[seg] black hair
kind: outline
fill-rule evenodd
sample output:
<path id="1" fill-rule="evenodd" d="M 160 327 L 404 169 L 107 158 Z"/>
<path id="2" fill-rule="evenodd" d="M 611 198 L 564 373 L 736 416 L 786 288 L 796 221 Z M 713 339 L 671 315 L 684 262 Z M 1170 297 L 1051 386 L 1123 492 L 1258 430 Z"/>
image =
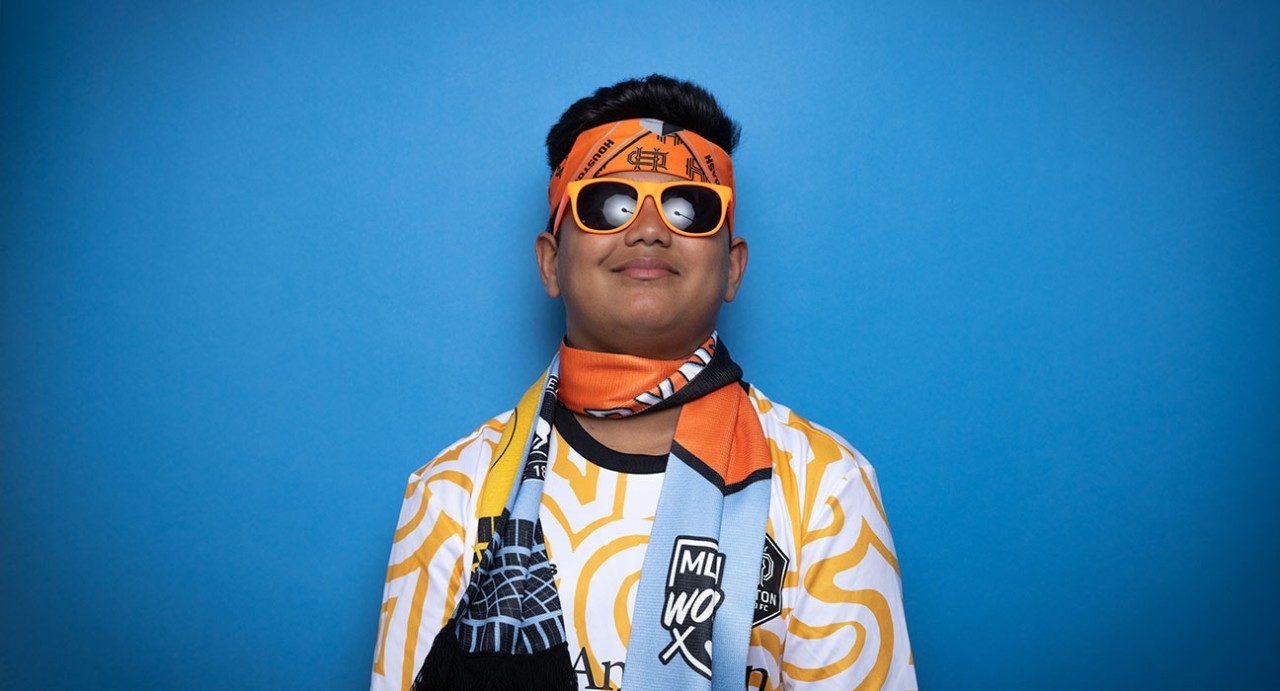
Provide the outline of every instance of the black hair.
<path id="1" fill-rule="evenodd" d="M 654 118 L 694 132 L 732 154 L 739 141 L 741 127 L 727 115 L 710 92 L 695 83 L 657 74 L 642 78 L 624 80 L 613 85 L 599 88 L 591 95 L 580 99 L 571 105 L 551 128 L 546 138 L 547 161 L 552 172 L 567 157 L 575 140 L 583 131 L 605 123 L 634 118 Z"/>

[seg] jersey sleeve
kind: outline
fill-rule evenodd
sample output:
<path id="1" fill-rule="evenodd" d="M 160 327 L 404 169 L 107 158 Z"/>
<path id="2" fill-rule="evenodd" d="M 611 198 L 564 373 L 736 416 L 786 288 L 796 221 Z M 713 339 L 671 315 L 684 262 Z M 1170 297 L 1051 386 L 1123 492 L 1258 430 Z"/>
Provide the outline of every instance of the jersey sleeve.
<path id="1" fill-rule="evenodd" d="M 799 560 L 800 589 L 788 625 L 781 667 L 784 689 L 917 689 L 914 666 L 906 628 L 899 568 L 874 469 L 855 449 L 842 444 L 842 449 L 854 462 L 837 464 L 844 471 L 832 479 L 830 490 L 821 493 L 802 536 Z"/>
<path id="2" fill-rule="evenodd" d="M 370 687 L 377 691 L 407 691 L 438 632 L 449 619 L 465 587 L 469 573 L 470 541 L 474 531 L 468 532 L 474 510 L 473 489 L 481 480 L 489 454 L 501 432 L 500 418 L 495 418 L 447 449 L 409 476 L 394 534 L 383 593 Z"/>

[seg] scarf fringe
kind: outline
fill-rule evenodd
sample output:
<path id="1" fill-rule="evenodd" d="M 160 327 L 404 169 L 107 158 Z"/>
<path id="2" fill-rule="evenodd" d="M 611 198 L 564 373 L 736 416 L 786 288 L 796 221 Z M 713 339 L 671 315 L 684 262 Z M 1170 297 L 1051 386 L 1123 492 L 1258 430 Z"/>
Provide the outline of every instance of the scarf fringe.
<path id="1" fill-rule="evenodd" d="M 454 631 L 455 622 L 451 620 L 437 635 L 412 687 L 413 691 L 451 691 L 464 688 L 470 691 L 576 691 L 578 687 L 566 642 L 535 653 L 516 655 L 488 652 L 472 653 L 462 650 Z"/>

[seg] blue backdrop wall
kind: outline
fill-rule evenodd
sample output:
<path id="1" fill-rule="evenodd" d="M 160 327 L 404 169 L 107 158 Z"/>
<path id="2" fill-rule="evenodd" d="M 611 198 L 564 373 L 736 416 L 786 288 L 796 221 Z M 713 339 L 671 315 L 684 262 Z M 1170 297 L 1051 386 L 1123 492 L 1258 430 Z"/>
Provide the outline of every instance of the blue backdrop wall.
<path id="1" fill-rule="evenodd" d="M 1280 235 L 1280 16 L 1275 5 L 1160 3 L 893 3 L 891 8 L 845 4 L 588 3 L 548 7 L 234 2 L 71 5 L 7 2 L 0 8 L 2 215 L 0 676 L 15 688 L 358 688 L 368 684 L 386 559 L 406 477 L 442 447 L 510 405 L 552 354 L 563 322 L 537 282 L 531 247 L 545 217 L 544 134 L 570 101 L 624 77 L 663 71 L 707 84 L 742 125 L 738 224 L 753 248 L 743 294 L 724 313 L 722 330 L 752 382 L 802 414 L 841 432 L 876 464 L 903 570 L 907 620 L 923 689 L 1227 688 L 1274 677 L 1278 508 Z"/>

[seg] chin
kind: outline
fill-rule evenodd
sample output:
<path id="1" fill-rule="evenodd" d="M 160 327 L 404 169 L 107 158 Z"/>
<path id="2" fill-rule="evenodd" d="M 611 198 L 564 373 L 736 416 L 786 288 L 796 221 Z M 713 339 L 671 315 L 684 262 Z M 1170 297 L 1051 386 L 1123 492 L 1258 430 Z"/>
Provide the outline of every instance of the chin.
<path id="1" fill-rule="evenodd" d="M 618 332 L 633 336 L 670 333 L 678 330 L 682 321 L 678 315 L 674 315 L 670 310 L 660 311 L 641 310 L 630 312 L 621 316 L 617 323 L 619 325 Z"/>
<path id="2" fill-rule="evenodd" d="M 636 291 L 629 294 L 619 295 L 619 311 L 623 320 L 629 322 L 635 320 L 650 321 L 656 319 L 665 319 L 670 320 L 675 306 L 685 304 L 681 297 L 664 292 L 656 291 Z"/>

